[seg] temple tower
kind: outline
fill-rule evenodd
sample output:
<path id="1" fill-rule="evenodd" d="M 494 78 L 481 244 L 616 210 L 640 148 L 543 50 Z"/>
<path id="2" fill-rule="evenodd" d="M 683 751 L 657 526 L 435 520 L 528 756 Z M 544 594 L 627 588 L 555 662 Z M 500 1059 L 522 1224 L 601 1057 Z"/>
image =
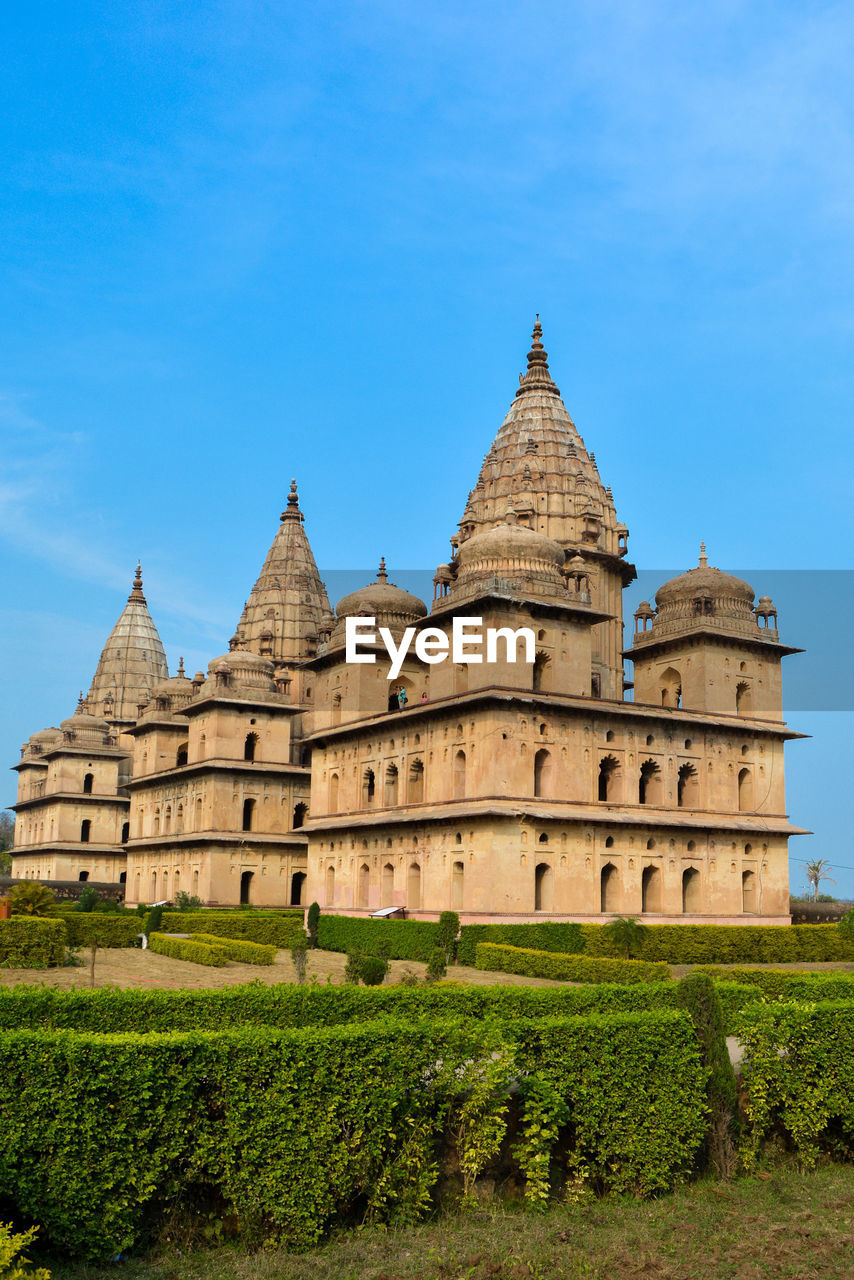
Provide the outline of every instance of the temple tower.
<path id="1" fill-rule="evenodd" d="M 126 605 L 104 645 L 86 701 L 87 713 L 100 717 L 119 727 L 135 722 L 140 705 L 148 704 L 154 686 L 168 678 L 168 669 L 163 644 L 149 611 L 142 587 L 141 567 L 138 563 L 132 590 Z"/>

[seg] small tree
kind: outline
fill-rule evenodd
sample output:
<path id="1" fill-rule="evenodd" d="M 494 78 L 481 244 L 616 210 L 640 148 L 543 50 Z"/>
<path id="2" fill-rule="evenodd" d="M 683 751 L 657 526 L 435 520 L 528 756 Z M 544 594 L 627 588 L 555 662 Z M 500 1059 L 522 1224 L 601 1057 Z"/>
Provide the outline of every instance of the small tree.
<path id="1" fill-rule="evenodd" d="M 180 912 L 191 912 L 199 910 L 202 906 L 202 899 L 195 895 L 192 895 L 186 891 L 181 890 L 176 893 L 174 899 L 174 908 Z"/>
<path id="2" fill-rule="evenodd" d="M 361 979 L 363 956 L 361 952 L 349 952 L 347 956 L 344 979 L 345 983 L 358 985 Z"/>
<path id="3" fill-rule="evenodd" d="M 679 982 L 677 990 L 677 1003 L 690 1013 L 699 1042 L 703 1063 L 710 1071 L 707 1094 L 711 1115 L 706 1141 L 706 1153 L 720 1178 L 731 1178 L 736 1170 L 736 1141 L 738 1134 L 737 1086 L 727 1047 L 724 1015 L 716 987 L 708 974 L 694 971 Z"/>
<path id="4" fill-rule="evenodd" d="M 314 900 L 308 908 L 307 919 L 308 945 L 312 948 L 316 948 L 318 944 L 318 929 L 320 914 L 320 908 L 318 903 Z"/>
<path id="5" fill-rule="evenodd" d="M 301 938 L 292 946 L 290 952 L 292 961 L 296 972 L 297 982 L 300 985 L 304 984 L 306 976 L 308 943 L 305 938 Z"/>
<path id="6" fill-rule="evenodd" d="M 437 947 L 432 950 L 428 964 L 425 980 L 430 983 L 436 982 L 446 977 L 447 967 L 446 951 L 441 947 Z"/>
<path id="7" fill-rule="evenodd" d="M 453 963 L 456 959 L 457 941 L 460 929 L 459 916 L 455 911 L 445 911 L 440 914 L 437 936 L 437 945 L 442 948 L 449 963 Z"/>
<path id="8" fill-rule="evenodd" d="M 818 898 L 818 892 L 821 881 L 826 880 L 832 883 L 836 883 L 834 879 L 828 875 L 829 871 L 833 869 L 831 864 L 825 859 L 820 858 L 806 863 L 805 869 L 808 882 L 812 889 L 812 897 L 815 902 Z"/>
<path id="9" fill-rule="evenodd" d="M 43 917 L 49 915 L 56 901 L 54 893 L 39 882 L 25 880 L 14 886 L 10 891 L 11 909 L 13 914 Z"/>
<path id="10" fill-rule="evenodd" d="M 80 912 L 87 913 L 95 911 L 100 900 L 99 892 L 92 886 L 86 886 L 81 892 L 74 908 L 75 912 Z"/>
<path id="11" fill-rule="evenodd" d="M 13 847 L 15 821 L 11 814 L 4 812 L 0 814 L 0 875 L 10 875 L 12 868 L 12 858 L 11 851 Z"/>
<path id="12" fill-rule="evenodd" d="M 605 935 L 616 950 L 626 958 L 630 958 L 639 954 L 641 949 L 645 926 L 634 917 L 618 917 L 605 926 Z"/>

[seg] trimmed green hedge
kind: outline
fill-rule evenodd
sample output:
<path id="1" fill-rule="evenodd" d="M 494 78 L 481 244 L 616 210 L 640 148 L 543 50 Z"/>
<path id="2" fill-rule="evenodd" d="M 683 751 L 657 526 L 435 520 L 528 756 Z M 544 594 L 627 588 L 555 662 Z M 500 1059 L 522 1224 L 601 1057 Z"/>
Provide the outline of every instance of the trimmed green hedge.
<path id="1" fill-rule="evenodd" d="M 149 948 L 152 952 L 176 959 L 213 967 L 223 967 L 227 962 L 229 957 L 225 949 L 218 945 L 212 945 L 197 940 L 176 938 L 159 933 L 151 933 L 148 940 Z"/>
<path id="2" fill-rule="evenodd" d="M 747 1100 L 742 1154 L 748 1171 L 754 1167 L 763 1139 L 772 1131 L 782 1130 L 796 1148 L 805 1167 L 812 1167 L 824 1151 L 839 1159 L 854 1159 L 854 1003 L 791 1004 L 751 1004 L 738 1018 L 738 1035 L 745 1049 L 742 1070 Z"/>
<path id="3" fill-rule="evenodd" d="M 854 1000 L 854 973 L 844 973 L 769 969 L 725 968 L 709 966 L 701 970 L 710 974 L 716 982 L 723 979 L 730 980 L 741 985 L 749 984 L 758 987 L 764 995 L 771 999 L 814 1001 L 841 1000 L 846 1001 Z"/>
<path id="4" fill-rule="evenodd" d="M 145 1028 L 153 1032 L 225 1029 L 251 1025 L 290 1028 L 365 1022 L 388 1016 L 406 1021 L 463 1018 L 473 1021 L 581 1015 L 592 1013 L 633 1012 L 676 1007 L 676 983 L 669 982 L 542 988 L 523 986 L 459 986 L 455 985 L 358 987 L 350 985 L 314 986 L 247 984 L 216 989 L 146 990 L 97 989 L 68 991 L 25 985 L 0 989 L 0 1030 L 30 1028 L 119 1033 Z M 756 987 L 721 982 L 717 987 L 729 1023 L 743 1007 L 761 997 Z"/>
<path id="5" fill-rule="evenodd" d="M 65 924 L 59 920 L 36 917 L 15 916 L 0 920 L 0 965 L 9 968 L 39 968 L 61 965 L 64 961 L 67 935 Z"/>
<path id="6" fill-rule="evenodd" d="M 476 965 L 479 969 L 576 982 L 594 982 L 639 983 L 666 979 L 670 976 L 667 964 L 563 954 L 480 942 L 476 949 Z"/>
<path id="7" fill-rule="evenodd" d="M 732 925 L 644 925 L 637 959 L 685 964 L 854 960 L 854 939 L 850 939 L 835 925 L 770 926 Z M 613 957 L 619 954 L 609 936 L 606 924 L 538 923 L 515 925 L 463 925 L 456 958 L 460 964 L 474 964 L 477 942 L 488 942 L 569 954 L 581 952 L 589 956 Z"/>
<path id="8" fill-rule="evenodd" d="M 549 922 L 545 921 L 528 924 L 467 924 L 462 926 L 457 949 L 457 963 L 473 967 L 476 963 L 476 948 L 479 943 L 490 943 L 567 954 L 581 953 L 585 948 L 581 924 L 574 922 Z"/>
<path id="9" fill-rule="evenodd" d="M 266 945 L 239 939 L 226 938 L 214 934 L 198 933 L 191 935 L 190 941 L 202 943 L 224 953 L 228 959 L 242 963 L 268 966 L 273 964 L 278 948 L 272 945 Z"/>
<path id="10" fill-rule="evenodd" d="M 203 1226 L 211 1207 L 238 1220 L 246 1245 L 276 1238 L 297 1249 L 313 1245 L 332 1224 L 350 1219 L 409 1223 L 428 1211 L 440 1170 L 453 1157 L 470 1185 L 503 1146 L 513 1081 L 525 1085 L 521 1158 L 530 1182 L 555 1141 L 536 1120 L 548 1107 L 573 1116 L 563 1152 L 578 1177 L 602 1188 L 647 1194 L 671 1187 L 689 1167 L 703 1137 L 705 1077 L 690 1020 L 683 1013 L 665 1011 L 499 1025 L 464 1021 L 386 1021 L 343 1027 L 280 1031 L 252 1028 L 229 1032 L 126 1036 L 24 1031 L 0 1035 L 0 1109 L 4 1116 L 4 1140 L 0 1147 L 0 1194 L 22 1218 L 41 1222 L 51 1246 L 67 1257 L 106 1259 L 136 1246 L 167 1205 L 181 1204 L 187 1216 L 195 1205 Z M 448 1134 L 457 1134 L 458 1147 L 448 1151 Z"/>
<path id="11" fill-rule="evenodd" d="M 116 915 L 104 913 L 85 913 L 72 911 L 64 914 L 62 918 L 67 932 L 69 945 L 84 946 L 91 947 L 93 943 L 102 948 L 118 948 L 135 946 L 144 922 L 136 915 Z"/>
<path id="12" fill-rule="evenodd" d="M 288 948 L 306 937 L 301 914 L 264 914 L 235 911 L 229 912 L 202 911 L 186 912 L 164 911 L 161 928 L 170 933 L 202 933 L 254 942 L 279 948 Z"/>
<path id="13" fill-rule="evenodd" d="M 345 953 L 358 952 L 367 955 L 377 955 L 383 949 L 389 958 L 429 962 L 433 950 L 440 945 L 438 923 L 350 917 L 321 914 L 318 924 L 318 948 Z"/>

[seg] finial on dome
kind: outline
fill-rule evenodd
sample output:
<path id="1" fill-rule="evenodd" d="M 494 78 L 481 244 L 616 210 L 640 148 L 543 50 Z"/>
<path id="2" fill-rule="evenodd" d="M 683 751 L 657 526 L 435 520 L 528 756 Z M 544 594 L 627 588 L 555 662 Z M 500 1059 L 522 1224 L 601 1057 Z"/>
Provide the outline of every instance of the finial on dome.
<path id="1" fill-rule="evenodd" d="M 177 675 L 180 678 L 185 678 L 184 660 L 182 655 L 179 660 Z"/>
<path id="2" fill-rule="evenodd" d="M 84 712 L 86 708 L 84 697 L 82 690 L 79 693 L 78 702 L 76 710 L 76 714 L 80 714 Z"/>
<path id="3" fill-rule="evenodd" d="M 292 479 L 290 483 L 290 487 L 288 495 L 286 508 L 281 514 L 280 520 L 293 519 L 302 520 L 303 518 L 299 505 L 299 498 L 296 479 Z"/>
<path id="4" fill-rule="evenodd" d="M 706 551 L 706 546 L 705 542 L 701 542 L 700 550 L 699 565 L 698 567 L 704 568 L 708 566 L 708 561 Z"/>
<path id="5" fill-rule="evenodd" d="M 382 557 L 380 563 L 377 575 L 377 582 L 387 582 L 387 578 L 386 563 L 384 557 Z"/>
<path id="6" fill-rule="evenodd" d="M 141 563 L 138 559 L 135 576 L 133 582 L 133 586 L 132 591 L 129 597 L 129 601 L 141 601 L 145 604 L 145 598 L 143 592 L 143 587 Z"/>
<path id="7" fill-rule="evenodd" d="M 560 394 L 551 378 L 547 360 L 547 353 L 544 349 L 542 341 L 542 328 L 538 312 L 532 334 L 532 345 L 527 357 L 527 371 L 521 378 L 517 396 L 523 394 L 530 389 L 547 390 Z"/>

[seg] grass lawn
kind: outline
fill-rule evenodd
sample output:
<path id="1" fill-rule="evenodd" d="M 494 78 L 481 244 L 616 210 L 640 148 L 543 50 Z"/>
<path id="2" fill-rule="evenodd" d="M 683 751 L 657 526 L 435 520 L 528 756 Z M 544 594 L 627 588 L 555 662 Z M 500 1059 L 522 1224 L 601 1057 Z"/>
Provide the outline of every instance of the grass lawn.
<path id="1" fill-rule="evenodd" d="M 292 1255 L 276 1250 L 249 1255 L 226 1247 L 204 1252 L 170 1245 L 149 1261 L 131 1261 L 104 1269 L 53 1264 L 53 1280 L 105 1280 L 120 1273 L 124 1280 L 524 1280 L 822 1280 L 849 1280 L 854 1273 L 854 1168 L 828 1166 L 808 1175 L 789 1169 L 726 1184 L 703 1181 L 654 1202 L 607 1198 L 581 1207 L 558 1207 L 540 1216 L 515 1207 L 486 1206 L 402 1231 L 348 1231 L 306 1254 Z"/>

